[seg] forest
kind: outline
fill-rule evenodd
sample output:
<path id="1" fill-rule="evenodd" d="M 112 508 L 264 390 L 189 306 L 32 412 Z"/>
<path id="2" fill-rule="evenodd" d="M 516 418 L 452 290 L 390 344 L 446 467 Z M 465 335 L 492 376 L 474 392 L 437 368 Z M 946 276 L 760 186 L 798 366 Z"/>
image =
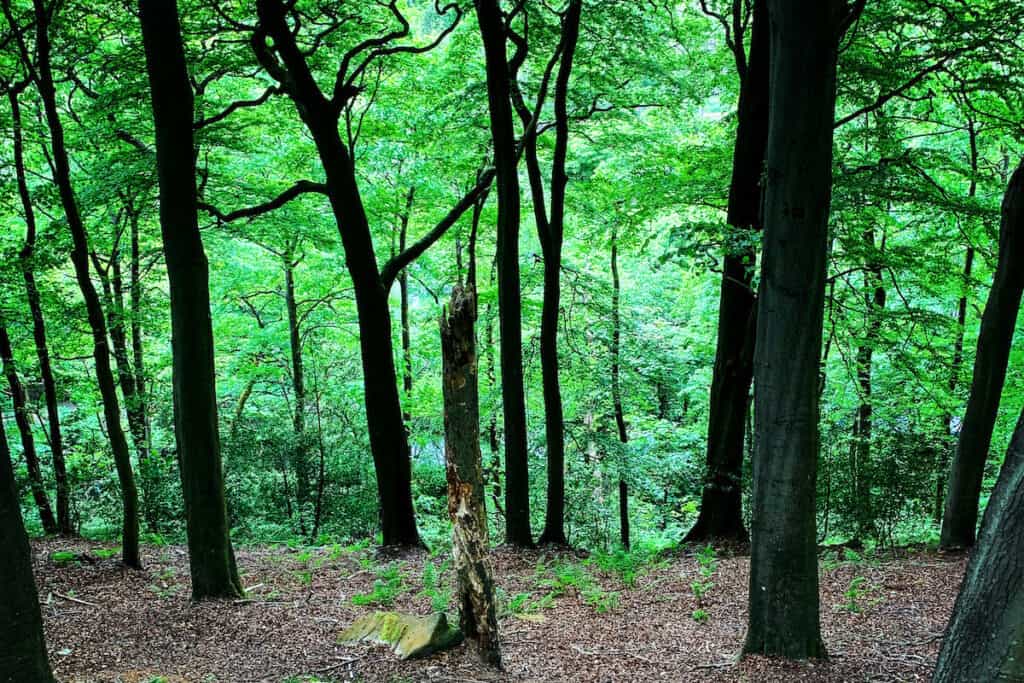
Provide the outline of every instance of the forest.
<path id="1" fill-rule="evenodd" d="M 0 0 L 0 665 L 2 683 L 154 683 L 398 681 L 1024 681 L 1024 332 L 1018 319 L 1024 280 L 1024 2 L 996 0 Z"/>

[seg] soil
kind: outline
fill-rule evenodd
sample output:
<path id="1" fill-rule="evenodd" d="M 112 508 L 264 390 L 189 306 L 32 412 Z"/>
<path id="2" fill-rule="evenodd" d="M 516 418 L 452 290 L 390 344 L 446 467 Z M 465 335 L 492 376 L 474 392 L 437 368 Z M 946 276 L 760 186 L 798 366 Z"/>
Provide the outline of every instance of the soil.
<path id="1" fill-rule="evenodd" d="M 791 663 L 755 657 L 738 660 L 745 630 L 749 557 L 717 557 L 713 577 L 702 578 L 697 555 L 682 553 L 647 569 L 628 587 L 620 574 L 602 571 L 569 553 L 497 549 L 492 556 L 496 580 L 507 608 L 500 621 L 504 671 L 497 674 L 479 663 L 470 644 L 418 661 L 398 661 L 388 649 L 336 645 L 337 635 L 359 616 L 380 608 L 427 615 L 444 599 L 453 575 L 423 552 L 383 559 L 369 550 L 260 548 L 239 549 L 236 556 L 248 592 L 246 600 L 191 603 L 187 551 L 179 546 L 144 547 L 144 571 L 126 570 L 97 543 L 59 539 L 33 542 L 34 560 L 50 655 L 60 682 L 181 683 L 336 681 L 928 681 L 965 566 L 965 557 L 904 549 L 874 561 L 840 562 L 835 553 L 824 554 L 821 569 L 822 630 L 830 658 L 810 663 Z M 353 598 L 375 593 L 381 604 L 353 604 Z M 698 602 L 692 583 L 713 583 Z M 77 560 L 57 561 L 53 552 L 78 553 Z M 431 572 L 441 578 L 432 591 L 423 587 Z M 554 567 L 571 567 L 564 580 L 556 582 Z M 424 577 L 424 564 L 436 566 Z"/>

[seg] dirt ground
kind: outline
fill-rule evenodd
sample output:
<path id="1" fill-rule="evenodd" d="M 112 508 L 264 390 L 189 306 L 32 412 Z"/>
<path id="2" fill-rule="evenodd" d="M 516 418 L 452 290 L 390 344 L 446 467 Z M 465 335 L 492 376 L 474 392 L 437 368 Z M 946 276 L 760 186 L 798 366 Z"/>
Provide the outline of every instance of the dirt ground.
<path id="1" fill-rule="evenodd" d="M 432 580 L 424 574 L 424 562 L 440 563 L 422 553 L 384 561 L 367 550 L 319 549 L 242 549 L 236 554 L 248 595 L 247 600 L 191 604 L 187 555 L 182 546 L 144 548 L 145 571 L 123 570 L 115 558 L 101 559 L 103 545 L 81 541 L 51 540 L 34 542 L 33 549 L 50 654 L 60 682 L 183 683 L 341 681 L 928 681 L 965 565 L 964 557 L 908 551 L 874 562 L 844 562 L 826 555 L 821 568 L 822 632 L 831 657 L 826 661 L 796 665 L 754 657 L 736 662 L 745 632 L 748 557 L 718 557 L 713 578 L 702 579 L 696 555 L 681 554 L 647 570 L 628 588 L 620 575 L 590 567 L 568 572 L 584 584 L 553 582 L 554 567 L 580 562 L 577 557 L 499 549 L 494 554 L 495 575 L 506 604 L 519 602 L 500 618 L 505 672 L 495 674 L 479 664 L 468 645 L 418 661 L 399 662 L 387 649 L 336 645 L 337 634 L 360 615 L 381 608 L 426 614 L 446 595 L 423 590 Z M 390 605 L 353 605 L 353 596 L 372 594 L 376 583 L 378 597 L 394 599 Z M 692 582 L 713 583 L 698 604 Z M 61 552 L 82 553 L 79 560 L 62 560 Z M 446 571 L 435 586 L 447 584 L 452 576 Z M 694 610 L 704 610 L 706 620 L 694 620 Z"/>

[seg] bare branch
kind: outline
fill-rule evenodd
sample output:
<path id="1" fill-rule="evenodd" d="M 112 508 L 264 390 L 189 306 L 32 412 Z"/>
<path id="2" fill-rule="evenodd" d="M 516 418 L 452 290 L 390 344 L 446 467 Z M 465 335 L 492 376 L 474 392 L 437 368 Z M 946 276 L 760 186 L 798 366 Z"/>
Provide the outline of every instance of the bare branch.
<path id="1" fill-rule="evenodd" d="M 245 218 L 252 218 L 268 213 L 281 207 L 300 196 L 305 194 L 316 193 L 326 195 L 328 192 L 326 184 L 318 183 L 307 180 L 300 180 L 272 200 L 261 204 L 236 210 L 228 213 L 224 213 L 208 203 L 202 202 L 198 204 L 199 208 L 214 216 L 219 222 L 226 223 Z"/>

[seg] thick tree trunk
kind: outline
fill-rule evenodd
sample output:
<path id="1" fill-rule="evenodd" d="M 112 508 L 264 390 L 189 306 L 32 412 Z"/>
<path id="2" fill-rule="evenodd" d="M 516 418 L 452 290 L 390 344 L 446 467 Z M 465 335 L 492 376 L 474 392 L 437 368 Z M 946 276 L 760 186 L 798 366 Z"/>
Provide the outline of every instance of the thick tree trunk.
<path id="1" fill-rule="evenodd" d="M 193 128 L 193 96 L 187 72 L 176 3 L 163 0 L 139 0 L 139 12 L 151 90 L 156 139 L 157 171 L 160 190 L 160 219 L 170 290 L 175 430 L 185 504 L 193 599 L 232 598 L 243 594 L 230 538 L 218 428 L 212 324 L 210 314 L 208 265 L 198 225 Z"/>
<path id="2" fill-rule="evenodd" d="M 527 429 L 522 359 L 521 300 L 518 244 L 520 223 L 520 201 L 508 61 L 506 53 L 507 34 L 498 0 L 475 0 L 485 57 L 491 133 L 493 139 L 498 205 L 497 234 L 497 258 L 501 369 L 505 443 L 505 497 L 506 541 L 510 546 L 533 547 L 530 513 Z"/>
<path id="3" fill-rule="evenodd" d="M 444 373 L 443 391 L 444 400 L 445 444 L 449 516 L 453 524 L 453 558 L 458 579 L 461 628 L 466 636 L 476 642 L 481 660 L 500 669 L 501 657 L 492 578 L 488 560 L 488 534 L 480 446 L 478 375 L 474 328 L 476 303 L 474 291 L 455 287 L 452 293 L 450 309 L 441 319 L 441 332 Z"/>
<path id="4" fill-rule="evenodd" d="M 699 517 L 685 540 L 691 542 L 701 542 L 713 539 L 746 542 L 749 538 L 742 516 L 742 473 L 744 446 L 745 420 L 753 375 L 753 362 L 756 328 L 756 300 L 752 286 L 756 256 L 753 240 L 762 227 L 761 213 L 762 179 L 768 132 L 769 38 L 766 0 L 755 0 L 749 54 L 741 73 L 738 121 L 729 198 L 728 222 L 733 229 L 727 240 L 721 287 L 716 354 L 710 397 L 706 469 Z"/>
<path id="5" fill-rule="evenodd" d="M 1024 161 L 1011 178 L 1003 203 L 999 245 L 999 262 L 981 323 L 972 386 L 949 479 L 940 542 L 942 548 L 949 549 L 970 547 L 974 545 L 982 480 L 1007 370 L 1007 366 L 1024 286 L 1024 201 Z"/>
<path id="6" fill-rule="evenodd" d="M 88 238 L 73 189 L 69 159 L 65 144 L 63 127 L 57 106 L 57 99 L 50 61 L 49 28 L 51 13 L 42 0 L 33 0 L 36 35 L 36 59 L 34 77 L 44 108 L 50 139 L 51 155 L 54 167 L 54 179 L 72 238 L 73 247 L 71 257 L 77 281 L 83 296 L 93 340 L 93 354 L 97 379 L 103 405 L 103 412 L 122 493 L 122 560 L 128 567 L 141 568 L 139 550 L 138 494 L 132 469 L 130 452 L 122 426 L 116 384 L 110 364 L 110 354 L 107 342 L 107 326 L 102 304 L 90 277 Z M 22 45 L 23 62 L 31 62 L 29 50 Z"/>
<path id="7" fill-rule="evenodd" d="M 612 338 L 611 389 L 618 436 L 622 445 L 623 453 L 619 465 L 619 476 L 618 485 L 620 542 L 624 549 L 630 549 L 630 530 L 628 500 L 628 487 L 625 475 L 627 465 L 626 446 L 628 442 L 627 425 L 624 416 L 620 379 L 621 367 L 621 316 L 620 312 L 621 290 L 618 262 L 617 226 L 613 225 L 611 243 L 611 268 L 613 289 L 612 296 Z"/>
<path id="8" fill-rule="evenodd" d="M 842 0 L 769 0 L 771 32 L 770 127 L 767 155 L 765 221 L 755 358 L 755 419 L 757 434 L 754 469 L 749 621 L 744 652 L 799 659 L 826 655 L 820 633 L 815 495 L 819 440 L 819 363 L 821 355 L 831 189 L 837 53 L 847 8 Z"/>
<path id="9" fill-rule="evenodd" d="M 306 535 L 307 509 L 311 501 L 311 484 L 309 454 L 309 447 L 305 425 L 306 399 L 305 376 L 301 340 L 301 335 L 294 275 L 295 262 L 291 253 L 286 253 L 283 263 L 285 278 L 285 299 L 288 321 L 292 387 L 294 396 L 293 433 L 295 441 L 292 458 L 296 479 L 296 497 L 300 534 Z"/>
<path id="10" fill-rule="evenodd" d="M 28 472 L 30 488 L 37 508 L 41 524 L 46 535 L 58 533 L 58 527 L 50 505 L 43 480 L 35 444 L 25 390 L 18 375 L 14 361 L 12 348 L 7 329 L 0 319 L 0 356 L 3 371 L 11 391 L 17 424 Z"/>
<path id="11" fill-rule="evenodd" d="M 886 290 L 883 284 L 882 267 L 875 252 L 876 248 L 873 229 L 868 228 L 864 235 L 864 246 L 868 254 L 868 260 L 865 266 L 865 290 L 866 322 L 863 343 L 857 348 L 856 367 L 859 402 L 854 418 L 852 437 L 850 469 L 854 495 L 854 516 L 856 527 L 853 541 L 861 541 L 874 534 L 874 515 L 871 495 L 872 485 L 871 447 L 873 421 L 872 378 L 874 350 L 879 341 L 882 321 L 881 317 L 886 301 Z"/>
<path id="12" fill-rule="evenodd" d="M 50 356 L 40 294 L 36 283 L 34 258 L 37 230 L 34 208 L 30 196 L 24 159 L 21 117 L 17 90 L 11 89 L 8 94 L 12 112 L 14 158 L 18 189 L 26 224 L 26 240 L 19 255 L 28 302 L 33 324 L 33 336 L 46 405 L 49 440 L 56 486 L 57 527 L 60 534 L 74 535 L 70 510 L 70 498 L 59 413 L 59 404 Z"/>
<path id="13" fill-rule="evenodd" d="M 946 632 L 933 679 L 933 683 L 1024 681 L 1024 578 L 1024 412 L 1021 413 L 998 482 L 986 510 L 977 548 L 972 554 L 954 610 Z"/>
<path id="14" fill-rule="evenodd" d="M 4 550 L 0 555 L 0 583 L 4 588 L 4 599 L 0 601 L 0 641 L 4 644 L 0 650 L 0 681 L 12 683 L 52 683 L 54 679 L 49 666 L 38 596 L 32 572 L 31 550 L 23 523 L 2 416 L 0 414 L 0 545 Z"/>

